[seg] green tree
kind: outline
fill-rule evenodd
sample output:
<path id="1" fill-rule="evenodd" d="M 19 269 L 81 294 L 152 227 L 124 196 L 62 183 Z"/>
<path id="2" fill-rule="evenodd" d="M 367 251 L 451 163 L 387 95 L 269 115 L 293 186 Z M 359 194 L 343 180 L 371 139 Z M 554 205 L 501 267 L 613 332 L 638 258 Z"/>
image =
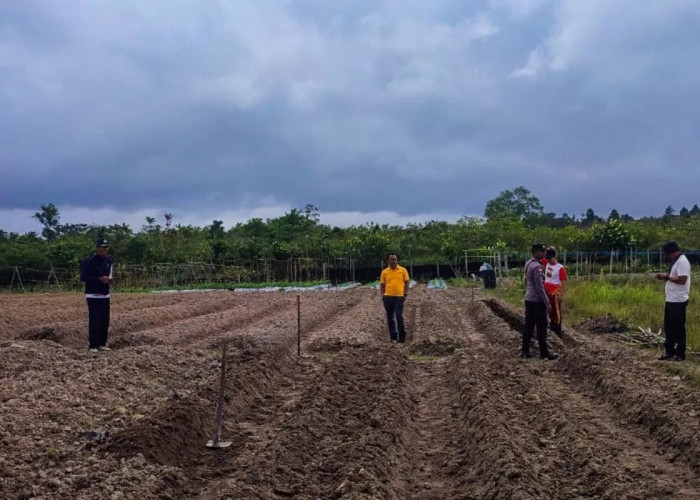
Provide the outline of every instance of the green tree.
<path id="1" fill-rule="evenodd" d="M 42 232 L 42 236 L 48 240 L 54 240 L 59 235 L 60 217 L 57 206 L 53 203 L 49 203 L 41 206 L 41 211 L 34 214 L 33 218 L 37 219 L 43 226 Z"/>
<path id="2" fill-rule="evenodd" d="M 636 239 L 628 226 L 616 219 L 611 219 L 603 223 L 599 223 L 593 226 L 592 231 L 592 243 L 595 250 L 615 250 L 627 248 L 635 245 Z"/>
<path id="3" fill-rule="evenodd" d="M 506 190 L 501 192 L 499 196 L 487 202 L 484 215 L 488 219 L 497 218 L 505 216 L 513 216 L 518 217 L 521 221 L 535 217 L 540 216 L 544 213 L 544 209 L 539 200 L 536 196 L 532 195 L 530 191 L 523 186 L 519 186 L 513 190 Z"/>

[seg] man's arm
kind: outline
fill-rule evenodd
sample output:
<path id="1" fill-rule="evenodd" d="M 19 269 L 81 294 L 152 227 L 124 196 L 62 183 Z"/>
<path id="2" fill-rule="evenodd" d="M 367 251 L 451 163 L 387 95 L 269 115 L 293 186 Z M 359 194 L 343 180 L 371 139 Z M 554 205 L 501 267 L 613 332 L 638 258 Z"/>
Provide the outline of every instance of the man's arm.
<path id="1" fill-rule="evenodd" d="M 92 262 L 90 258 L 86 258 L 81 262 L 80 269 L 80 278 L 82 282 L 89 283 L 95 283 L 99 282 L 99 277 L 92 274 L 93 265 L 92 267 L 90 262 Z"/>
<path id="2" fill-rule="evenodd" d="M 684 258 L 684 261 L 679 263 L 676 269 L 677 275 L 672 275 L 668 273 L 661 273 L 657 274 L 657 278 L 661 280 L 668 281 L 676 284 L 683 285 L 686 283 L 690 274 L 690 268 L 689 264 Z"/>
<path id="3" fill-rule="evenodd" d="M 551 308 L 544 286 L 544 281 L 542 275 L 540 263 L 536 261 L 533 261 L 528 270 L 529 278 L 532 282 L 542 302 L 546 304 L 547 309 Z"/>

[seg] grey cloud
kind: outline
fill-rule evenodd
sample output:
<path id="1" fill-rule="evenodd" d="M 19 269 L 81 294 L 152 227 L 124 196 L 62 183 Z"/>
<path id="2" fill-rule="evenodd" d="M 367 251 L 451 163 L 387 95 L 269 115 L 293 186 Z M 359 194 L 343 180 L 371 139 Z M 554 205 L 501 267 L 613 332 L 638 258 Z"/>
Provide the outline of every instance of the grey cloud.
<path id="1" fill-rule="evenodd" d="M 351 2 L 340 4 L 310 1 L 278 2 L 168 2 L 101 4 L 90 2 L 7 2 L 0 5 L 0 107 L 6 112 L 0 123 L 0 174 L 0 209 L 31 209 L 49 201 L 72 206 L 115 207 L 130 211 L 156 206 L 202 210 L 253 208 L 263 198 L 298 207 L 310 201 L 329 211 L 481 213 L 485 202 L 503 190 L 525 184 L 553 211 L 575 213 L 615 201 L 617 209 L 643 215 L 673 202 L 679 205 L 699 202 L 690 188 L 669 189 L 676 181 L 667 175 L 671 168 L 685 172 L 687 186 L 697 184 L 698 107 L 694 94 L 700 80 L 698 8 L 691 4 L 619 2 L 609 3 L 492 0 L 490 7 L 482 2 Z M 575 186 L 576 199 L 560 186 Z"/>

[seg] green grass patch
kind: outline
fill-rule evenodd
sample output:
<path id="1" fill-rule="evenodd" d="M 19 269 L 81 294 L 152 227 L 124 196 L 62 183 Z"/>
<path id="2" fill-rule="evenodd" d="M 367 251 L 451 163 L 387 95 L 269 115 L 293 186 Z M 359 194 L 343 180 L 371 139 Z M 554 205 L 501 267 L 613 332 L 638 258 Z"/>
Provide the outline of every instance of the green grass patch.
<path id="1" fill-rule="evenodd" d="M 483 285 L 481 281 L 476 281 L 472 279 L 467 278 L 463 278 L 453 278 L 448 280 L 449 287 L 462 288 L 483 288 Z"/>
<path id="2" fill-rule="evenodd" d="M 573 325 L 588 317 L 610 314 L 616 318 L 631 325 L 657 330 L 662 327 L 664 302 L 664 284 L 647 275 L 633 275 L 599 279 L 572 279 L 567 283 L 563 309 L 564 325 Z M 690 302 L 687 311 L 687 340 L 689 348 L 695 351 L 700 350 L 700 310 L 697 306 L 700 302 L 700 289 L 696 286 L 691 288 Z M 487 292 L 513 305 L 523 305 L 524 288 L 520 285 L 514 285 L 509 287 L 486 291 Z M 698 283 L 699 275 L 693 275 L 693 282 Z"/>

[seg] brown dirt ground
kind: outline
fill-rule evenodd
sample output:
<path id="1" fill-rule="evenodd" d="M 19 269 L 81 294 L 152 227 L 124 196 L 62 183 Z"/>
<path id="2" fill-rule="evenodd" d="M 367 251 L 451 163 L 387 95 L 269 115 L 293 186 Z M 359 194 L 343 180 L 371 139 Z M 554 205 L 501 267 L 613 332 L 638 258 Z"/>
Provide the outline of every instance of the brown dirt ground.
<path id="1" fill-rule="evenodd" d="M 681 378 L 665 371 L 649 352 L 632 349 L 568 328 L 563 339 L 551 338 L 552 347 L 563 355 L 555 362 L 517 358 L 522 312 L 467 290 L 438 291 L 417 287 L 406 304 L 408 343 L 390 346 L 377 290 L 302 293 L 302 357 L 297 357 L 296 295 L 288 293 L 243 294 L 221 293 L 114 296 L 110 342 L 115 350 L 94 357 L 85 351 L 85 300 L 78 295 L 0 296 L 3 317 L 0 328 L 0 498 L 349 498 L 429 499 L 484 498 L 700 498 L 700 391 Z M 211 438 L 219 376 L 219 345 L 228 343 L 229 364 L 222 436 L 233 443 L 230 448 L 214 451 L 203 446 Z"/>

